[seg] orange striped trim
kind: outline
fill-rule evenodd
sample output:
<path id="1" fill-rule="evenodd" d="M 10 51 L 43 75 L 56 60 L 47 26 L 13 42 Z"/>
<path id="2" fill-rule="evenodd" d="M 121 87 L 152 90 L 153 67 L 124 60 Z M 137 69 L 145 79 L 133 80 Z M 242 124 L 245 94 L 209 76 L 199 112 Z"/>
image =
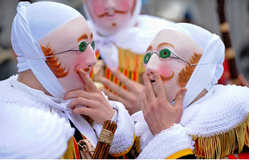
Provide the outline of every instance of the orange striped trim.
<path id="1" fill-rule="evenodd" d="M 80 159 L 79 150 L 78 145 L 74 137 L 71 138 L 73 138 L 73 142 L 75 154 L 75 159 Z"/>
<path id="2" fill-rule="evenodd" d="M 83 138 L 84 139 L 88 139 L 82 134 L 81 134 Z"/>
<path id="3" fill-rule="evenodd" d="M 98 60 L 100 56 L 99 51 L 98 49 L 96 52 L 96 57 Z"/>

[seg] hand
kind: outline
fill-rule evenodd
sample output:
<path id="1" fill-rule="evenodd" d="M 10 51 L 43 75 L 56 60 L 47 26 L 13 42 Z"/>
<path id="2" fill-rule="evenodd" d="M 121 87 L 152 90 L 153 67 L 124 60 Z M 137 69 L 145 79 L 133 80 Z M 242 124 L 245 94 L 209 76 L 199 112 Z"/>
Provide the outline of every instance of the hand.
<path id="1" fill-rule="evenodd" d="M 157 97 L 155 93 L 149 77 L 145 72 L 143 76 L 145 86 L 143 92 L 143 100 L 142 110 L 146 121 L 152 134 L 155 135 L 159 133 L 163 130 L 169 128 L 175 123 L 179 123 L 183 112 L 183 100 L 187 90 L 186 88 L 183 88 L 178 91 L 175 98 L 175 104 L 176 105 L 172 106 L 167 99 L 163 82 L 159 74 L 157 73 L 153 73 L 155 79 L 155 83 L 157 92 Z"/>
<path id="2" fill-rule="evenodd" d="M 116 93 L 117 94 L 112 93 L 109 91 L 105 89 L 102 89 L 107 96 L 112 100 L 118 101 L 124 104 L 125 107 L 131 115 L 136 112 L 140 110 L 141 110 L 142 100 L 142 96 L 143 85 L 131 80 L 124 75 L 120 72 L 118 70 L 112 69 L 111 71 L 114 76 L 116 76 L 117 79 L 127 87 L 127 91 L 116 84 L 105 78 L 102 79 L 101 83 L 102 83 Z"/>
<path id="3" fill-rule="evenodd" d="M 87 73 L 85 71 L 81 70 L 80 69 L 79 73 L 85 84 L 85 90 L 75 90 L 67 92 L 63 99 L 65 100 L 73 98 L 75 98 L 75 99 L 71 101 L 70 106 L 74 114 L 78 114 L 85 115 L 90 117 L 96 122 L 100 124 L 103 124 L 105 120 L 111 120 L 114 114 L 114 109 L 112 108 L 107 100 L 101 92 L 94 84 Z M 86 107 L 75 107 L 79 105 L 84 106 Z"/>

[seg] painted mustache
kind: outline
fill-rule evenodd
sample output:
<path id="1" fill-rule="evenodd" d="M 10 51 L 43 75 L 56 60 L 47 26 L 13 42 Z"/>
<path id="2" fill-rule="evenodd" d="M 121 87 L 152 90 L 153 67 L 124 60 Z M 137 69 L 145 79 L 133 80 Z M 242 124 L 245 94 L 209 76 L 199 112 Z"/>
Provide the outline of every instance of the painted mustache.
<path id="1" fill-rule="evenodd" d="M 100 15 L 97 16 L 100 18 L 107 16 L 109 16 L 113 15 L 108 12 L 106 12 Z M 124 11 L 114 10 L 114 13 L 119 14 L 125 14 L 130 10 Z"/>
<path id="2" fill-rule="evenodd" d="M 174 76 L 174 72 L 172 70 L 172 75 L 168 77 L 165 77 L 161 76 L 162 81 L 166 81 L 171 80 Z"/>
<path id="3" fill-rule="evenodd" d="M 83 70 L 88 73 L 90 72 L 90 68 L 84 68 Z M 76 68 L 75 67 L 75 71 L 78 75 L 79 74 L 79 70 Z"/>
<path id="4" fill-rule="evenodd" d="M 171 80 L 174 76 L 174 72 L 172 70 L 172 75 L 167 77 L 161 76 L 160 76 L 162 80 L 163 81 L 167 81 Z M 153 79 L 151 79 L 151 83 L 155 82 L 155 80 Z"/>

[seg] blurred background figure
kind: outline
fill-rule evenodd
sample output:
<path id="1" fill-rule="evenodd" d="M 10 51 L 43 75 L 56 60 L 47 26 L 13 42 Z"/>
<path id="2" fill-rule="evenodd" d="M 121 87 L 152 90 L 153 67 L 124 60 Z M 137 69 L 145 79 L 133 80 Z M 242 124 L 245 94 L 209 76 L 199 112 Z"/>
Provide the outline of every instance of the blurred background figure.
<path id="1" fill-rule="evenodd" d="M 202 0 L 142 0 L 142 9 L 141 13 L 144 14 L 154 15 L 155 16 L 164 18 L 171 21 L 180 22 L 188 22 L 193 23 L 202 27 L 212 32 L 220 35 L 218 16 L 216 11 L 217 7 L 217 1 L 215 0 L 206 1 Z M 249 0 L 226 0 L 225 4 L 226 8 L 226 18 L 229 23 L 230 27 L 230 37 L 232 41 L 232 45 L 235 51 L 236 55 L 236 59 L 238 70 L 243 74 L 246 80 L 249 80 L 249 73 L 247 68 L 249 68 L 248 62 L 249 56 L 249 51 L 247 45 L 249 42 L 249 37 L 247 31 L 249 24 L 249 13 L 248 8 L 249 4 Z M 0 46 L 5 49 L 11 51 L 10 44 L 10 39 L 11 23 L 13 18 L 15 14 L 15 8 L 20 0 L 0 0 L 0 26 L 1 30 L 0 37 Z M 69 5 L 75 8 L 79 11 L 85 16 L 86 16 L 83 10 L 82 0 L 51 0 Z M 7 69 L 3 69 L 1 64 L 0 70 L 4 70 L 4 72 L 0 72 L 0 77 L 4 77 L 4 73 L 8 76 L 11 74 L 15 74 L 15 71 L 12 72 Z M 15 66 L 15 60 L 10 62 L 10 70 L 13 70 L 12 67 Z M 0 53 L 0 63 L 3 63 L 2 57 L 3 53 Z M 31 0 L 31 2 L 39 1 L 41 0 Z"/>
<path id="2" fill-rule="evenodd" d="M 13 53 L 12 52 L 10 38 L 11 26 L 12 20 L 16 12 L 16 8 L 18 1 L 10 1 L 0 0 L 0 20 L 1 18 L 0 25 L 0 80 L 3 80 L 8 78 L 12 75 L 17 74 L 17 70 L 15 57 Z"/>

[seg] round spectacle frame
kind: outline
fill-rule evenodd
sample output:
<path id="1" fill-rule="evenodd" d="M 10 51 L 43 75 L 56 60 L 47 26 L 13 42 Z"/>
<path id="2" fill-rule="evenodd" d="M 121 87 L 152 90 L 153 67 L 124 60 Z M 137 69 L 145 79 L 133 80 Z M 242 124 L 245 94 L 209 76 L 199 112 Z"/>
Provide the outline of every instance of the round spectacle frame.
<path id="1" fill-rule="evenodd" d="M 158 52 L 148 52 L 144 57 L 144 64 L 147 64 L 149 61 L 152 55 L 153 54 L 157 54 L 160 58 L 164 59 L 168 58 L 179 59 L 186 63 L 190 65 L 197 65 L 195 64 L 191 64 L 183 59 L 173 52 L 168 49 L 165 48 L 165 49 L 160 50 L 159 54 Z M 175 55 L 173 56 L 170 55 Z"/>
<path id="2" fill-rule="evenodd" d="M 52 54 L 53 55 L 46 56 L 46 58 L 52 56 L 53 56 L 64 53 L 71 51 L 77 51 L 84 52 L 89 44 L 90 44 L 94 51 L 95 49 L 95 42 L 94 41 L 90 42 L 86 43 L 88 42 L 82 41 L 79 45 L 68 50 Z M 78 47 L 79 47 L 79 49 L 74 49 Z"/>

